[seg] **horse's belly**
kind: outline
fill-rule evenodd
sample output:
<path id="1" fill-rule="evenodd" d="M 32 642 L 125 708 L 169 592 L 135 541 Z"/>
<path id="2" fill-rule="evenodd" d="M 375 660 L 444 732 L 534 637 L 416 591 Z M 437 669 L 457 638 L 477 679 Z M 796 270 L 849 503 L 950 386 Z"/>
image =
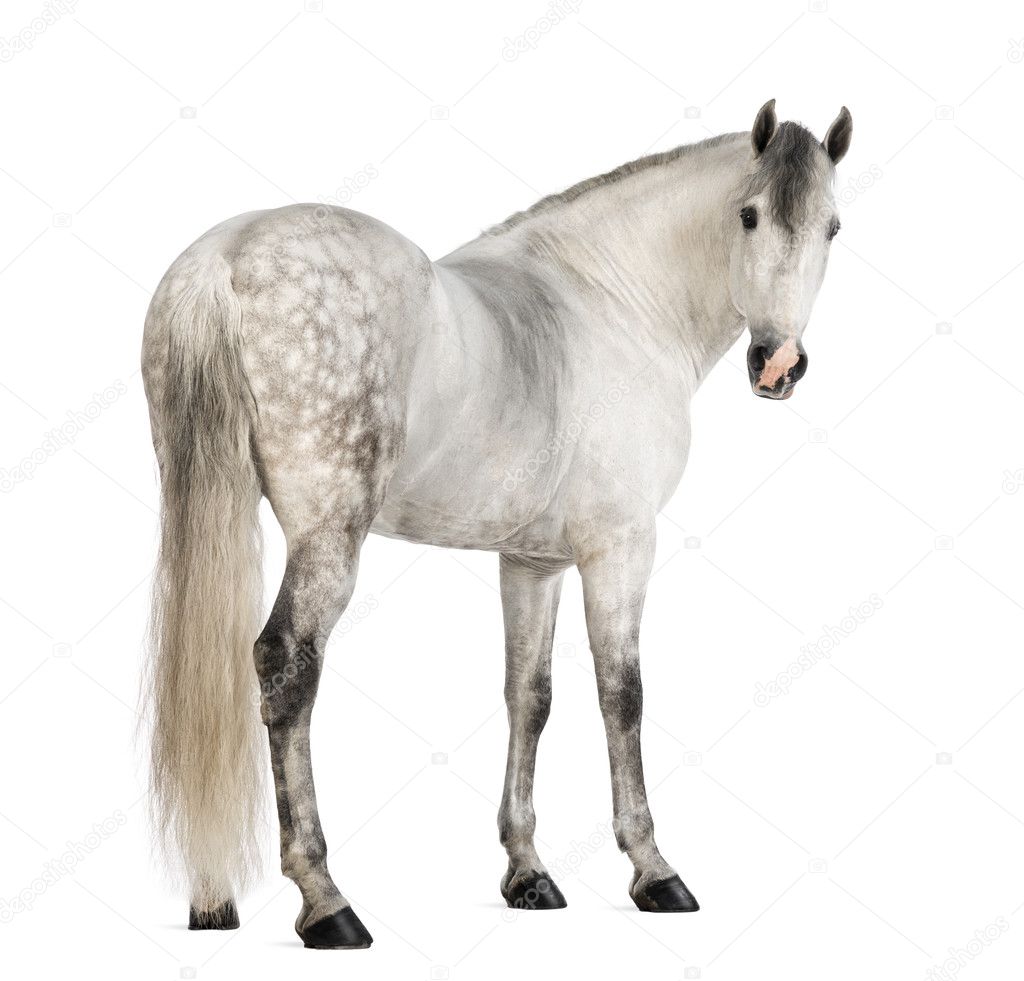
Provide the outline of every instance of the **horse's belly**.
<path id="1" fill-rule="evenodd" d="M 389 496 L 370 528 L 373 533 L 410 542 L 462 549 L 497 550 L 511 547 L 517 527 L 514 521 L 483 515 L 477 515 L 421 501 L 396 500 Z"/>
<path id="2" fill-rule="evenodd" d="M 382 507 L 370 530 L 376 533 L 405 540 L 447 547 L 494 550 L 524 548 L 559 549 L 559 542 L 537 542 L 539 525 L 558 523 L 551 518 L 558 507 L 554 497 L 558 473 L 536 474 L 532 459 L 502 454 L 479 454 L 464 446 L 459 453 L 441 453 L 425 467 L 406 457 L 392 478 Z"/>

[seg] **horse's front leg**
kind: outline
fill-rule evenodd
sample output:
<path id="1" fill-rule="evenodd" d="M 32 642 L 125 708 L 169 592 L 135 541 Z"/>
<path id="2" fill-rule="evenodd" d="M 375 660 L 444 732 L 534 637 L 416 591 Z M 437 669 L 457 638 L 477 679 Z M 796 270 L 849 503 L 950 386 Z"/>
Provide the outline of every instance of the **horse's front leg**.
<path id="1" fill-rule="evenodd" d="M 506 643 L 506 671 L 505 694 L 510 730 L 506 775 L 499 815 L 499 837 L 508 854 L 509 865 L 501 883 L 501 893 L 510 907 L 526 909 L 552 909 L 566 907 L 565 899 L 551 879 L 535 850 L 534 836 L 536 821 L 533 803 L 533 783 L 538 741 L 549 714 L 551 695 L 551 657 L 555 620 L 563 573 L 549 570 L 519 557 L 501 555 L 500 576 Z"/>
<path id="2" fill-rule="evenodd" d="M 629 892 L 639 909 L 646 911 L 692 911 L 699 908 L 695 899 L 658 850 L 644 782 L 641 749 L 642 688 L 639 664 L 638 635 L 643 604 L 654 555 L 654 525 L 630 529 L 582 557 L 579 566 L 583 582 L 587 626 L 595 667 L 600 704 L 606 730 L 611 771 L 616 840 L 621 850 L 627 853 L 635 868 Z"/>

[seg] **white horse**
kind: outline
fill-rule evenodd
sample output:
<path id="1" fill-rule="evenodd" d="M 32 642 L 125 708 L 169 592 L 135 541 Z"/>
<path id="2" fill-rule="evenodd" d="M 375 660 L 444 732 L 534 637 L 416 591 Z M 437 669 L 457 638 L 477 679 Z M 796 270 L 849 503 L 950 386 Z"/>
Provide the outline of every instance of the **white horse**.
<path id="1" fill-rule="evenodd" d="M 154 800 L 162 828 L 179 854 L 191 894 L 192 928 L 237 927 L 235 897 L 252 865 L 262 754 L 254 706 L 253 645 L 280 817 L 282 869 L 303 894 L 296 930 L 308 947 L 365 947 L 372 939 L 329 874 L 309 755 L 309 726 L 328 635 L 352 596 L 361 546 L 368 531 L 419 543 L 498 552 L 505 625 L 509 751 L 498 824 L 509 862 L 500 890 L 509 905 L 542 910 L 566 905 L 535 849 L 532 787 L 538 740 L 549 712 L 552 635 L 564 569 L 579 568 L 610 759 L 617 843 L 635 866 L 629 893 L 641 911 L 689 911 L 698 904 L 656 846 L 641 764 L 638 630 L 655 548 L 655 517 L 682 477 L 690 441 L 690 401 L 703 377 L 747 327 L 752 337 L 747 357 L 754 394 L 787 399 L 807 366 L 801 340 L 839 224 L 831 190 L 835 165 L 848 149 L 853 123 L 844 107 L 821 143 L 797 123 L 777 123 L 773 99 L 760 110 L 752 128 L 635 161 L 541 201 L 435 263 L 390 227 L 353 211 L 307 204 L 244 215 L 214 227 L 176 259 L 155 292 L 144 330 L 143 369 L 162 484 L 162 540 L 155 594 L 152 678 Z M 273 610 L 261 633 L 260 495 L 268 498 L 287 538 L 287 568 Z"/>

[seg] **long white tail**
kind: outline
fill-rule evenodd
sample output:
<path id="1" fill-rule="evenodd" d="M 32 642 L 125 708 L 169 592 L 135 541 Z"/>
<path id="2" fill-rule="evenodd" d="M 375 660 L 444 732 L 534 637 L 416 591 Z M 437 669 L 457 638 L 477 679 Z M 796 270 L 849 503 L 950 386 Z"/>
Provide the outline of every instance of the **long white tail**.
<path id="1" fill-rule="evenodd" d="M 163 321 L 149 326 L 160 338 L 158 363 L 146 365 L 154 384 L 148 385 L 161 480 L 161 539 L 151 621 L 152 649 L 148 680 L 148 709 L 153 721 L 151 771 L 154 814 L 172 865 L 186 879 L 195 911 L 209 911 L 234 898 L 258 870 L 265 741 L 259 724 L 253 645 L 259 631 L 262 599 L 261 538 L 258 516 L 260 489 L 250 443 L 255 408 L 241 361 L 241 307 L 231 287 L 230 266 L 217 254 L 198 263 L 176 296 L 165 293 L 160 309 L 150 313 Z"/>

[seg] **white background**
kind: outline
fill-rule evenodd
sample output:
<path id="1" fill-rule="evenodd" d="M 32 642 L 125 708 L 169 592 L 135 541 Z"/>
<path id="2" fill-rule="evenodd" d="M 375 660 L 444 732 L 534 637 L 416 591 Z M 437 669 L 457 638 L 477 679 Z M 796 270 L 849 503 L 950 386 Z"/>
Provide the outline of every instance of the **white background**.
<path id="1" fill-rule="evenodd" d="M 0 731 L 5 777 L 0 805 L 0 946 L 6 975 L 117 978 L 365 977 L 370 978 L 808 978 L 1008 978 L 1024 956 L 1024 817 L 1020 547 L 1024 474 L 1021 312 L 1024 32 L 1018 4 L 853 2 L 611 3 L 404 3 L 198 2 L 155 5 L 86 0 L 39 32 L 43 0 L 6 0 L 0 38 L 25 34 L 32 46 L 0 51 L 0 299 L 4 329 L 0 373 L 2 516 Z M 758 106 L 774 95 L 781 118 L 799 118 L 821 135 L 844 102 L 854 114 L 853 148 L 838 172 L 843 228 L 806 338 L 811 371 L 786 405 L 751 397 L 739 343 L 698 394 L 690 469 L 664 515 L 643 630 L 646 766 L 659 843 L 704 906 L 698 915 L 640 915 L 626 896 L 630 867 L 610 838 L 607 764 L 575 573 L 568 573 L 556 638 L 554 711 L 541 744 L 536 792 L 540 853 L 559 874 L 567 911 L 508 917 L 496 888 L 505 863 L 494 826 L 506 746 L 496 557 L 370 539 L 344 636 L 333 641 L 313 729 L 319 798 L 335 876 L 376 938 L 369 952 L 303 952 L 292 930 L 299 894 L 275 869 L 241 905 L 240 932 L 188 934 L 185 901 L 167 890 L 149 853 L 142 771 L 131 739 L 155 534 L 156 484 L 137 358 L 147 297 L 174 256 L 209 226 L 235 213 L 298 201 L 337 200 L 388 221 L 436 258 L 538 197 L 649 151 L 750 126 Z M 267 523 L 269 591 L 281 570 L 280 532 Z M 843 618 L 874 596 L 879 610 L 843 637 Z M 829 655 L 800 668 L 801 649 L 839 636 Z M 758 687 L 789 671 L 788 692 L 756 703 Z M 25 890 L 32 908 L 11 916 L 8 904 Z M 105 819 L 114 832 L 85 840 Z"/>

